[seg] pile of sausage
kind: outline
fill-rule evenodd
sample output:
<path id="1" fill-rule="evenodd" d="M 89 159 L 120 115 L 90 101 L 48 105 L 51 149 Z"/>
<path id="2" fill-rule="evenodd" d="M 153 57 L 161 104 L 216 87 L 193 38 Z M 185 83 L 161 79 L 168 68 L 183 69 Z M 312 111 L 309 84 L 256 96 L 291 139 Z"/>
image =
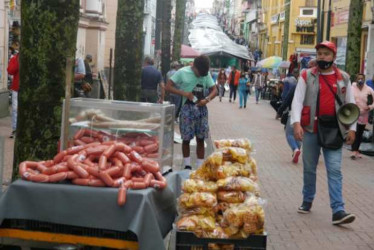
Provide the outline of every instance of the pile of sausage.
<path id="1" fill-rule="evenodd" d="M 25 161 L 20 164 L 19 168 L 19 172 L 22 178 L 34 182 L 58 182 L 68 180 L 77 185 L 100 187 L 114 187 L 119 188 L 118 197 L 118 205 L 123 206 L 126 201 L 126 193 L 127 189 L 143 189 L 150 187 L 161 189 L 166 187 L 166 180 L 160 172 L 160 166 L 156 161 L 142 157 L 142 156 L 127 144 L 115 141 L 108 141 L 104 142 L 95 142 L 83 145 L 72 147 L 58 153 L 53 160 L 41 161 L 42 162 Z"/>
<path id="2" fill-rule="evenodd" d="M 72 142 L 71 140 L 70 146 L 77 146 L 84 145 L 95 142 L 103 142 L 111 140 L 114 140 L 118 142 L 122 142 L 128 145 L 143 157 L 150 158 L 158 158 L 158 151 L 159 147 L 158 138 L 154 136 L 149 136 L 145 134 L 141 133 L 128 133 L 124 135 L 120 135 L 120 136 L 107 133 L 103 131 L 99 131 L 88 129 L 79 129 L 75 134 Z"/>

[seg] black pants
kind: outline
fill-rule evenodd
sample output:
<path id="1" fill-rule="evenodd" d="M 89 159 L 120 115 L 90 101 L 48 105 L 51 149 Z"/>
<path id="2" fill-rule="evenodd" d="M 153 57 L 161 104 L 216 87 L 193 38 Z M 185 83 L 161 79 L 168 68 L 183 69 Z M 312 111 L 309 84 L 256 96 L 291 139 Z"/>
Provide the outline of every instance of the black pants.
<path id="1" fill-rule="evenodd" d="M 352 151 L 359 151 L 359 148 L 362 141 L 362 136 L 365 129 L 366 125 L 362 124 L 357 124 L 355 139 L 354 143 L 352 145 Z"/>
<path id="2" fill-rule="evenodd" d="M 237 86 L 236 86 L 232 84 L 230 84 L 230 95 L 229 97 L 231 101 L 233 95 L 233 99 L 234 101 L 236 100 Z"/>
<path id="3" fill-rule="evenodd" d="M 279 107 L 282 105 L 282 101 L 277 99 L 274 99 L 270 101 L 270 105 L 273 107 L 276 112 L 278 112 Z"/>

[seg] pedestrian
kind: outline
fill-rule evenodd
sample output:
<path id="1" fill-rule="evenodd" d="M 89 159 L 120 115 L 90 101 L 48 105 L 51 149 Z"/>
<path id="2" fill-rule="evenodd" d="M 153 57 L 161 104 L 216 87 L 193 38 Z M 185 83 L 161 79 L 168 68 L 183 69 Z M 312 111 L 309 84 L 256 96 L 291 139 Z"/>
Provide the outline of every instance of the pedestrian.
<path id="1" fill-rule="evenodd" d="M 374 75 L 371 77 L 373 78 L 366 81 L 366 85 L 374 90 Z"/>
<path id="2" fill-rule="evenodd" d="M 289 90 L 293 87 L 295 87 L 297 83 L 297 79 L 299 75 L 299 71 L 296 67 L 292 72 L 289 72 L 289 73 L 285 79 L 283 81 L 284 85 L 283 90 L 281 97 L 282 100 L 284 100 L 288 94 Z"/>
<path id="3" fill-rule="evenodd" d="M 362 140 L 362 135 L 368 122 L 369 116 L 369 112 L 374 109 L 373 99 L 374 95 L 374 90 L 367 86 L 365 82 L 365 78 L 364 74 L 358 74 L 356 80 L 352 85 L 355 101 L 360 110 L 360 115 L 358 119 L 355 140 L 352 146 L 352 152 L 351 159 L 362 158 L 359 152 L 359 148 Z"/>
<path id="4" fill-rule="evenodd" d="M 238 87 L 239 93 L 239 107 L 240 109 L 244 107 L 245 108 L 246 108 L 247 100 L 247 90 L 248 80 L 246 77 L 244 72 L 241 72 L 240 75 L 239 83 Z"/>
<path id="5" fill-rule="evenodd" d="M 182 99 L 180 95 L 175 95 L 177 94 L 170 93 L 170 103 L 175 105 L 175 121 L 178 121 L 179 114 L 181 106 L 181 103 Z M 167 82 L 177 71 L 179 68 L 179 63 L 176 61 L 175 61 L 171 63 L 171 69 L 167 72 L 166 77 Z M 175 87 L 179 89 L 179 86 L 176 85 Z"/>
<path id="6" fill-rule="evenodd" d="M 233 65 L 231 68 L 232 68 L 231 72 L 228 78 L 228 81 L 230 89 L 229 102 L 232 102 L 232 99 L 235 103 L 236 98 L 237 90 L 239 82 L 240 75 L 240 71 L 239 71 L 235 68 L 237 67 Z"/>
<path id="7" fill-rule="evenodd" d="M 256 104 L 258 104 L 259 103 L 259 99 L 263 88 L 265 85 L 265 77 L 261 72 L 259 69 L 256 74 L 255 74 L 252 82 L 255 89 Z"/>
<path id="8" fill-rule="evenodd" d="M 278 81 L 278 83 L 275 87 L 274 85 L 271 96 L 270 104 L 276 112 L 277 112 L 279 108 L 282 104 L 283 102 L 282 98 L 282 94 L 284 91 L 284 84 L 282 81 Z"/>
<path id="9" fill-rule="evenodd" d="M 84 86 L 83 83 L 83 79 L 84 79 L 86 74 L 84 61 L 83 59 L 78 57 L 75 61 L 74 74 L 74 92 L 73 96 L 76 97 L 88 97 L 85 92 Z"/>
<path id="10" fill-rule="evenodd" d="M 217 95 L 217 89 L 209 73 L 210 60 L 207 56 L 202 55 L 194 59 L 193 66 L 184 67 L 176 72 L 167 83 L 166 90 L 172 93 L 182 96 L 182 106 L 180 116 L 180 128 L 181 136 L 183 141 L 182 148 L 185 169 L 191 169 L 190 148 L 190 142 L 196 135 L 197 149 L 196 147 L 197 160 L 196 165 L 197 167 L 201 166 L 204 160 L 205 149 L 204 148 L 204 140 L 209 137 L 208 109 L 206 105 Z M 209 94 L 205 96 L 206 90 L 209 90 Z M 175 85 L 179 85 L 180 89 L 176 89 Z"/>
<path id="11" fill-rule="evenodd" d="M 225 72 L 225 70 L 223 69 L 221 69 L 218 75 L 217 80 L 219 96 L 220 103 L 222 100 L 223 95 L 224 97 L 225 90 L 225 86 L 224 86 L 226 82 L 227 78 Z"/>
<path id="12" fill-rule="evenodd" d="M 356 123 L 352 124 L 348 130 L 336 119 L 336 111 L 339 107 L 335 100 L 335 93 L 343 103 L 354 103 L 354 98 L 348 74 L 336 67 L 333 63 L 336 58 L 337 50 L 335 44 L 326 40 L 316 46 L 318 67 L 311 68 L 303 71 L 296 87 L 295 94 L 292 103 L 291 123 L 294 129 L 294 135 L 296 140 L 302 141 L 304 149 L 302 153 L 303 159 L 303 200 L 302 204 L 298 209 L 298 213 L 309 213 L 316 193 L 316 170 L 319 159 L 321 148 L 324 156 L 328 182 L 330 201 L 330 206 L 332 210 L 332 224 L 336 225 L 350 223 L 355 220 L 355 214 L 350 214 L 345 212 L 342 194 L 342 175 L 341 168 L 343 136 L 345 136 L 346 143 L 350 145 L 354 142 L 355 138 Z M 328 146 L 325 134 L 326 136 L 326 121 L 327 117 L 329 121 L 329 136 L 333 132 L 337 132 Z"/>
<path id="13" fill-rule="evenodd" d="M 92 89 L 93 79 L 93 75 L 91 67 L 92 59 L 92 55 L 88 54 L 87 54 L 84 61 L 85 69 L 85 76 L 82 81 L 82 88 L 85 93 L 85 94 L 88 98 Z"/>
<path id="14" fill-rule="evenodd" d="M 154 64 L 154 59 L 149 56 L 144 57 L 144 62 L 142 70 L 141 79 L 141 99 L 140 97 L 141 102 L 158 103 L 162 103 L 164 100 L 164 83 L 163 78 L 160 71 L 159 71 L 153 66 Z M 161 91 L 161 96 L 159 96 L 158 89 L 162 90 Z"/>
<path id="15" fill-rule="evenodd" d="M 19 76 L 20 78 L 19 71 L 19 54 L 17 51 L 11 58 L 8 65 L 7 70 L 8 74 L 13 76 L 13 78 L 12 83 L 10 87 L 12 98 L 11 97 L 12 105 L 12 118 L 11 122 L 12 130 L 11 135 L 8 137 L 13 139 L 16 133 L 17 122 L 18 108 L 18 101 L 19 81 Z"/>

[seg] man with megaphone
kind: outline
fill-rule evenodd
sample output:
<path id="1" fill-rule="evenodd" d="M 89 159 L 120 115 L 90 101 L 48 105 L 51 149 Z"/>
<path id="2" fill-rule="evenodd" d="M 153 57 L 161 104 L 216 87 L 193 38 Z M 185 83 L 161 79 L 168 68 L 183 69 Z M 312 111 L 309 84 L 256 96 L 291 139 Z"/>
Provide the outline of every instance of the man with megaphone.
<path id="1" fill-rule="evenodd" d="M 298 208 L 298 212 L 306 214 L 310 212 L 316 191 L 316 171 L 321 149 L 323 153 L 326 166 L 330 199 L 330 206 L 332 210 L 332 224 L 336 225 L 350 223 L 355 220 L 355 214 L 350 214 L 345 212 L 342 194 L 342 174 L 341 170 L 342 152 L 342 147 L 344 140 L 349 146 L 353 143 L 355 139 L 356 122 L 357 118 L 349 119 L 343 123 L 338 117 L 341 112 L 344 112 L 344 117 L 350 113 L 345 109 L 341 110 L 346 104 L 355 102 L 348 74 L 336 67 L 333 62 L 336 59 L 337 49 L 334 43 L 326 41 L 319 44 L 315 47 L 317 51 L 317 66 L 304 71 L 299 78 L 292 104 L 291 119 L 291 124 L 293 124 L 295 138 L 303 142 L 303 200 L 302 205 Z"/>

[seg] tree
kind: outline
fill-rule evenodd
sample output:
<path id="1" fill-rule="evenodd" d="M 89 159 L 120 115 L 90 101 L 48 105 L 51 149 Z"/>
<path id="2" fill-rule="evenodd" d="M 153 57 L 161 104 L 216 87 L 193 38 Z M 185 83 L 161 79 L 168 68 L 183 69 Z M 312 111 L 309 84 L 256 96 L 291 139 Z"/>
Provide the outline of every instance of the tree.
<path id="1" fill-rule="evenodd" d="M 289 38 L 289 33 L 290 15 L 290 0 L 286 0 L 285 3 L 285 13 L 284 30 L 283 42 L 282 46 L 283 46 L 282 52 L 283 50 L 282 58 L 283 60 L 287 60 L 288 48 L 289 42 L 288 44 Z"/>
<path id="2" fill-rule="evenodd" d="M 66 57 L 75 57 L 76 43 L 79 15 L 79 0 L 62 0 L 58 1 L 42 0 L 22 0 L 21 6 L 22 24 L 21 46 L 19 64 L 20 62 L 20 87 L 18 99 L 18 119 L 14 152 L 13 180 L 18 177 L 18 164 L 25 160 L 42 160 L 51 159 L 57 152 L 57 143 L 60 137 L 63 98 L 65 94 Z"/>
<path id="3" fill-rule="evenodd" d="M 185 16 L 186 2 L 186 0 L 176 0 L 176 15 L 173 44 L 173 48 L 172 59 L 173 61 L 177 61 L 180 59 L 181 51 L 181 46 L 183 38 L 183 32 Z"/>
<path id="4" fill-rule="evenodd" d="M 143 51 L 143 36 L 144 0 L 119 0 L 118 3 L 116 27 L 115 46 L 114 84 L 113 94 L 115 99 L 117 100 L 140 101 L 141 84 L 141 75 Z"/>
<path id="5" fill-rule="evenodd" d="M 361 44 L 361 32 L 363 12 L 363 0 L 351 0 L 350 5 L 349 17 L 348 32 L 347 40 L 346 61 L 345 63 L 346 67 L 345 69 L 350 76 L 353 77 L 360 71 L 360 66 Z"/>
<path id="6" fill-rule="evenodd" d="M 170 24 L 171 14 L 171 0 L 163 0 L 163 10 L 162 31 L 162 38 L 161 53 L 162 51 L 161 59 L 161 63 L 162 75 L 165 77 L 170 68 L 170 50 L 171 30 Z"/>

